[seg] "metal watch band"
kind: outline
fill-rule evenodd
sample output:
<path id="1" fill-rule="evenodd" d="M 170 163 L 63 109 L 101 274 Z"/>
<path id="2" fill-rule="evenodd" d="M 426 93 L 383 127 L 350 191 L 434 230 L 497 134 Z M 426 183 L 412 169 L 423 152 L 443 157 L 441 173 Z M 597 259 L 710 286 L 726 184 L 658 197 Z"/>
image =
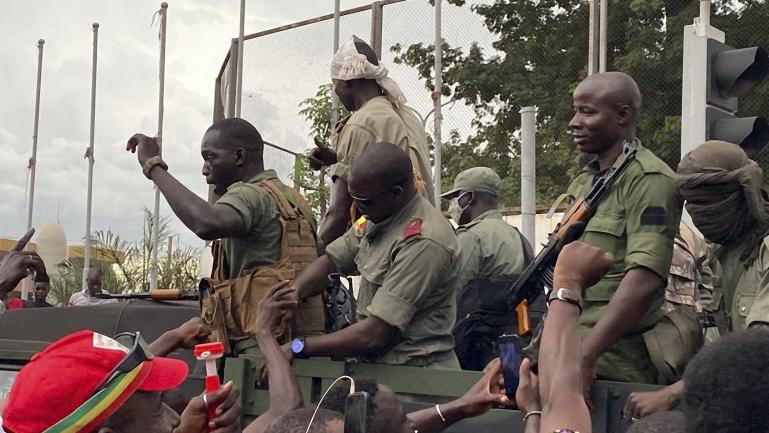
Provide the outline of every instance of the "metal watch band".
<path id="1" fill-rule="evenodd" d="M 552 291 L 549 297 L 548 302 L 549 307 L 550 302 L 554 300 L 559 300 L 570 303 L 578 307 L 581 314 L 583 307 L 583 302 L 581 296 L 575 291 L 570 289 L 564 288 L 559 288 Z"/>

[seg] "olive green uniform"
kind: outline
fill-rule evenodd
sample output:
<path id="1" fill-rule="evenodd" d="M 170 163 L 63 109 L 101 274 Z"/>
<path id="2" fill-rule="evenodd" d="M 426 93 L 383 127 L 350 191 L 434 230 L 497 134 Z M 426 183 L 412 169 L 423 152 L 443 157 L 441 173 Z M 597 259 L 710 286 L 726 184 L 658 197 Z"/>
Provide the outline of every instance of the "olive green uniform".
<path id="1" fill-rule="evenodd" d="M 457 291 L 457 297 L 461 296 L 462 290 L 471 279 L 487 279 L 492 281 L 513 280 L 524 268 L 524 255 L 521 235 L 515 228 L 504 221 L 501 213 L 495 209 L 486 212 L 477 217 L 469 223 L 458 227 L 456 232 L 459 244 Z"/>
<path id="2" fill-rule="evenodd" d="M 728 249 L 722 246 L 716 247 L 715 254 L 723 270 L 723 299 L 728 320 L 729 330 L 738 331 L 759 323 L 769 323 L 769 235 L 763 239 L 761 247 L 757 257 L 747 268 L 739 258 L 744 248 Z"/>
<path id="3" fill-rule="evenodd" d="M 406 152 L 410 156 L 415 172 L 419 174 L 424 187 L 419 189 L 424 192 L 431 203 L 436 204 L 432 187 L 432 172 L 426 134 L 421 124 L 414 114 L 409 109 L 396 109 L 390 101 L 383 95 L 369 100 L 358 110 L 354 112 L 344 124 L 337 138 L 335 149 L 337 154 L 338 162 L 332 166 L 329 173 L 333 178 L 338 177 L 347 180 L 352 165 L 356 157 L 361 154 L 369 143 L 386 142 L 394 144 Z"/>
<path id="4" fill-rule="evenodd" d="M 357 313 L 359 321 L 373 315 L 400 331 L 391 349 L 386 353 L 369 361 L 384 364 L 460 368 L 453 350 L 454 344 L 452 333 L 456 312 L 454 293 L 457 240 L 451 226 L 441 213 L 424 198 L 417 195 L 402 209 L 388 219 L 377 224 L 368 221 L 356 222 L 344 235 L 327 246 L 326 254 L 339 271 L 347 275 L 361 275 L 361 280 L 357 301 Z"/>
<path id="5" fill-rule="evenodd" d="M 244 182 L 237 182 L 228 187 L 227 192 L 215 203 L 226 205 L 234 209 L 242 219 L 246 232 L 245 236 L 234 238 L 226 238 L 222 240 L 223 247 L 229 268 L 226 273 L 227 278 L 237 278 L 244 270 L 277 263 L 281 256 L 281 244 L 282 228 L 280 222 L 280 213 L 274 201 L 266 191 L 256 185 L 259 181 L 268 180 L 277 184 L 282 188 L 289 188 L 280 182 L 275 171 L 271 170 L 266 170 Z M 315 221 L 310 221 L 313 226 Z"/>
<path id="6" fill-rule="evenodd" d="M 587 335 L 603 315 L 606 308 L 628 270 L 638 267 L 646 267 L 666 282 L 670 268 L 674 237 L 680 220 L 682 201 L 676 189 L 674 172 L 662 161 L 639 143 L 635 160 L 614 184 L 587 225 L 581 240 L 613 254 L 614 261 L 604 278 L 584 292 L 584 309 L 581 318 L 581 325 L 583 336 Z M 635 330 L 623 337 L 597 360 L 596 369 L 598 376 L 603 379 L 645 383 L 655 383 L 657 379 L 657 373 L 651 362 L 642 335 L 659 321 L 663 314 L 661 307 L 665 299 L 661 289 L 657 294 Z M 591 189 L 599 174 L 597 160 L 585 166 L 569 187 L 568 192 L 575 197 L 584 197 Z"/>

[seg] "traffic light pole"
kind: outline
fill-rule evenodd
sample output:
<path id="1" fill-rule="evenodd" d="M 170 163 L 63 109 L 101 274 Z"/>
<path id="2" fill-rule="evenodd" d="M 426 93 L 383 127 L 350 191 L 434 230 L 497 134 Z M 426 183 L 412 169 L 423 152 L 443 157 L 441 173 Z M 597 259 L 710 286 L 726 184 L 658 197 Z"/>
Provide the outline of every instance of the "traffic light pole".
<path id="1" fill-rule="evenodd" d="M 685 26 L 684 31 L 683 77 L 682 100 L 681 151 L 681 157 L 702 143 L 707 140 L 707 97 L 710 84 L 708 78 L 708 52 L 707 47 L 708 39 L 714 39 L 720 42 L 725 42 L 725 33 L 710 25 L 710 0 L 700 0 L 700 16 L 694 19 L 694 24 Z"/>

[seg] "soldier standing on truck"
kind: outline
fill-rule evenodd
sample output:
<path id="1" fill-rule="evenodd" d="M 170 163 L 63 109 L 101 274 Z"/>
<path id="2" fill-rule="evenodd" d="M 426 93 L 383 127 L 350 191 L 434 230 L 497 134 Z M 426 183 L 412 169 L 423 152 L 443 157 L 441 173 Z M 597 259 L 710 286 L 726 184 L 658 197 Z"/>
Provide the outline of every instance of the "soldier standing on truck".
<path id="1" fill-rule="evenodd" d="M 578 86 L 573 95 L 575 114 L 568 127 L 578 150 L 595 156 L 580 172 L 568 188 L 568 193 L 575 197 L 581 197 L 591 190 L 595 181 L 618 162 L 625 146 L 636 146 L 636 158 L 613 186 L 588 223 L 580 239 L 614 255 L 614 261 L 605 277 L 585 291 L 581 324 L 583 336 L 583 385 L 587 396 L 596 377 L 609 380 L 643 383 L 656 383 L 658 375 L 645 344 L 643 334 L 654 327 L 662 316 L 663 291 L 670 267 L 674 239 L 680 219 L 682 203 L 675 184 L 675 173 L 649 150 L 643 147 L 635 135 L 641 104 L 640 90 L 632 78 L 624 73 L 611 72 L 591 75 Z"/>
<path id="2" fill-rule="evenodd" d="M 498 208 L 501 180 L 497 173 L 489 167 L 474 167 L 459 173 L 455 179 L 452 189 L 441 196 L 450 199 L 449 215 L 458 225 L 456 232 L 459 244 L 458 275 L 456 284 L 457 308 L 457 323 L 454 330 L 457 357 L 463 369 L 480 371 L 493 359 L 497 357 L 496 340 L 502 334 L 517 332 L 515 315 L 511 315 L 507 307 L 508 291 L 526 265 L 533 259 L 532 247 L 517 229 L 504 221 Z"/>
<path id="3" fill-rule="evenodd" d="M 265 292 L 277 282 L 294 277 L 299 269 L 317 257 L 315 223 L 311 212 L 301 196 L 279 180 L 275 171 L 264 167 L 263 158 L 264 142 L 255 127 L 243 119 L 231 118 L 217 122 L 206 131 L 201 144 L 202 174 L 220 197 L 213 205 L 202 199 L 178 181 L 161 158 L 156 140 L 138 133 L 128 141 L 127 150 L 135 153 L 146 177 L 151 180 L 165 197 L 176 216 L 202 240 L 222 239 L 221 248 L 215 249 L 212 293 L 203 300 L 203 317 L 211 328 L 213 339 L 230 344 L 229 351 L 235 355 L 256 347 L 254 324 L 257 304 Z M 323 307 L 321 298 L 317 297 L 300 306 L 298 318 L 300 329 L 294 331 L 323 331 Z"/>
<path id="4" fill-rule="evenodd" d="M 310 165 L 317 169 L 324 165 L 331 166 L 330 174 L 334 183 L 332 199 L 318 233 L 323 245 L 327 245 L 343 234 L 357 216 L 351 216 L 353 201 L 348 192 L 349 172 L 354 161 L 369 145 L 379 142 L 393 143 L 408 153 L 411 159 L 418 190 L 434 205 L 435 201 L 431 187 L 432 183 L 431 167 L 427 142 L 427 136 L 421 123 L 411 111 L 404 106 L 406 98 L 395 81 L 387 76 L 388 70 L 380 64 L 373 49 L 359 38 L 354 37 L 339 49 L 332 60 L 331 73 L 335 92 L 344 106 L 354 114 L 339 122 L 337 139 L 333 150 L 322 144 L 314 150 Z"/>
<path id="5" fill-rule="evenodd" d="M 386 364 L 459 369 L 452 333 L 456 312 L 454 289 L 456 273 L 457 240 L 451 226 L 438 209 L 416 191 L 410 158 L 404 151 L 389 143 L 374 143 L 357 157 L 350 172 L 349 193 L 364 216 L 360 219 L 342 236 L 327 246 L 325 254 L 303 270 L 291 284 L 300 300 L 319 293 L 324 289 L 329 274 L 339 272 L 345 275 L 361 275 L 357 303 L 357 323 L 331 334 L 296 339 L 282 348 L 287 356 L 298 358 L 321 356 L 343 357 L 358 356 L 367 361 Z"/>

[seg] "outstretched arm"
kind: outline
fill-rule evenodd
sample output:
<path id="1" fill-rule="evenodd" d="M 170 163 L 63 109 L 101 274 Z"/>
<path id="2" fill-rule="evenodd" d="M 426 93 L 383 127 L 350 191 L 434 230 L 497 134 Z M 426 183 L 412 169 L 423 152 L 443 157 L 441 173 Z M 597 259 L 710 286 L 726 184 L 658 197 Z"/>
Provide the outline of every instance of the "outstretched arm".
<path id="1" fill-rule="evenodd" d="M 350 209 L 352 205 L 352 199 L 347 188 L 347 182 L 340 177 L 336 177 L 333 186 L 332 200 L 321 223 L 319 230 L 319 238 L 324 247 L 343 235 L 347 228 L 350 221 Z"/>
<path id="2" fill-rule="evenodd" d="M 178 181 L 175 177 L 158 165 L 154 165 L 150 172 L 151 179 L 161 192 L 173 211 L 186 226 L 202 239 L 211 240 L 227 237 L 238 237 L 243 235 L 246 229 L 240 216 L 234 209 L 224 205 L 211 204 L 201 198 Z M 126 150 L 137 153 L 139 164 L 143 167 L 148 159 L 159 155 L 159 148 L 155 139 L 142 134 L 135 134 L 127 143 Z"/>

